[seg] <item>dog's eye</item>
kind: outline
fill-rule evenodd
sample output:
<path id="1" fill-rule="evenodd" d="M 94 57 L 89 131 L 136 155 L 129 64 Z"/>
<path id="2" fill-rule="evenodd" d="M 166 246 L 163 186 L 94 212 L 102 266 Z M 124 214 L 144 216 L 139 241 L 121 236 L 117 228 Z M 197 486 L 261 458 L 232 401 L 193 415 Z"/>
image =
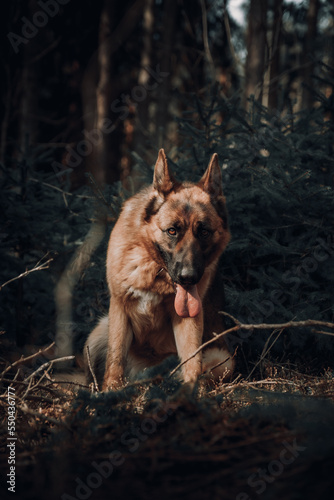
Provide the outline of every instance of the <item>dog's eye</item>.
<path id="1" fill-rule="evenodd" d="M 177 233 L 176 229 L 173 227 L 167 229 L 167 233 L 171 236 L 175 236 Z"/>
<path id="2" fill-rule="evenodd" d="M 209 230 L 202 228 L 201 228 L 198 233 L 199 237 L 203 239 L 205 239 L 209 237 L 211 233 Z"/>

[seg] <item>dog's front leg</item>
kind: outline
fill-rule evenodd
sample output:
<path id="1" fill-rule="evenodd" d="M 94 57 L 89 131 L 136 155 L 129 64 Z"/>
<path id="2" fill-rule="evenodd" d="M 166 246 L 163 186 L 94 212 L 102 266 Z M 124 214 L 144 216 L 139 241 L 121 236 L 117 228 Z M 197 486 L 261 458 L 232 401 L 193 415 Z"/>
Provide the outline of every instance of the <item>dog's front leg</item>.
<path id="1" fill-rule="evenodd" d="M 124 371 L 127 357 L 131 343 L 132 343 L 133 335 L 129 320 L 124 310 L 124 305 L 115 298 L 111 297 L 109 310 L 108 345 L 105 374 L 102 388 L 104 391 L 120 387 L 124 382 Z"/>
<path id="2" fill-rule="evenodd" d="M 202 344 L 203 332 L 203 314 L 202 312 L 194 318 L 182 318 L 176 315 L 173 319 L 173 328 L 177 350 L 178 355 L 181 361 L 182 362 L 188 359 Z M 200 352 L 184 364 L 182 368 L 183 378 L 185 383 L 191 382 L 191 383 L 195 382 L 202 371 L 202 352 Z"/>

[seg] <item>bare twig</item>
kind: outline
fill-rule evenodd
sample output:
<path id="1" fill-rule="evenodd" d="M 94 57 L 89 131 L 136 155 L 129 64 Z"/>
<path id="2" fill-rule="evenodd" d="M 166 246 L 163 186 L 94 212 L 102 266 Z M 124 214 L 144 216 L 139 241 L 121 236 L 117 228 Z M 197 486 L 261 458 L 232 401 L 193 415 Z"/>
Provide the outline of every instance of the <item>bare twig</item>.
<path id="1" fill-rule="evenodd" d="M 49 385 L 54 384 L 59 384 L 72 385 L 84 388 L 89 389 L 89 387 L 88 385 L 73 381 L 67 380 L 69 381 L 63 380 L 55 380 L 50 377 L 47 377 L 50 382 L 50 384 L 46 386 L 43 385 L 42 388 L 49 388 Z"/>
<path id="2" fill-rule="evenodd" d="M 33 378 L 30 378 L 27 389 L 26 390 L 22 397 L 21 396 L 22 401 L 28 396 L 29 392 L 30 392 L 35 389 L 39 386 L 41 385 L 41 383 L 46 376 L 48 372 L 52 369 L 52 364 L 50 364 L 46 371 L 43 374 L 39 380 L 32 386 L 32 384 Z"/>
<path id="3" fill-rule="evenodd" d="M 44 385 L 44 384 L 40 386 L 40 390 L 42 390 L 50 393 L 58 397 L 62 396 L 63 398 L 63 394 L 49 386 L 52 384 Z M 5 378 L 2 379 L 3 382 L 7 382 L 13 386 L 14 382 L 16 386 L 26 386 L 30 384 L 30 380 L 29 382 L 23 381 L 25 380 L 20 381 L 15 379 L 15 376 L 13 380 Z M 0 396 L 1 397 L 6 397 L 7 399 L 7 389 L 3 396 Z"/>
<path id="4" fill-rule="evenodd" d="M 271 339 L 275 334 L 278 331 L 275 329 L 270 335 L 266 342 L 262 352 L 260 358 L 251 371 L 246 379 L 250 379 L 251 376 L 258 366 L 260 365 L 267 355 L 280 336 L 284 329 L 281 329 L 278 333 L 276 337 L 270 345 L 269 344 Z M 262 372 L 261 375 L 262 377 Z"/>
<path id="5" fill-rule="evenodd" d="M 49 346 L 43 349 L 41 349 L 37 352 L 33 354 L 26 357 L 22 357 L 18 360 L 11 364 L 2 372 L 0 376 L 0 380 L 2 380 L 5 374 L 9 372 L 12 369 L 21 364 L 23 364 L 32 360 L 40 356 L 41 356 L 53 347 L 54 347 L 55 343 L 56 342 L 52 342 Z"/>
<path id="6" fill-rule="evenodd" d="M 240 321 L 235 318 L 231 315 L 223 311 L 219 311 L 219 313 L 230 318 L 238 325 L 240 329 L 250 330 L 255 329 L 275 329 L 294 328 L 316 326 L 324 326 L 329 328 L 334 329 L 334 323 L 315 320 L 310 319 L 301 321 L 291 321 L 283 323 L 275 324 L 264 324 L 266 323 L 248 325 L 240 323 Z M 334 333 L 330 332 L 319 332 L 317 333 L 325 333 L 328 335 L 334 336 Z M 224 334 L 223 331 L 220 335 Z"/>
<path id="7" fill-rule="evenodd" d="M 203 344 L 188 358 L 177 365 L 171 372 L 169 376 L 171 377 L 177 371 L 186 363 L 193 358 L 206 347 L 216 341 L 220 338 L 228 334 L 235 332 L 239 330 L 261 330 L 274 329 L 297 328 L 307 327 L 314 326 L 324 326 L 329 328 L 334 329 L 334 323 L 327 322 L 314 320 L 294 321 L 278 324 L 264 324 L 266 323 L 258 324 L 244 324 L 240 323 L 237 319 L 227 313 L 220 311 L 220 313 L 231 318 L 237 325 L 222 332 Z M 330 332 L 326 332 L 326 334 L 334 337 L 334 333 Z M 317 333 L 325 333 L 320 331 Z"/>
<path id="8" fill-rule="evenodd" d="M 89 347 L 87 344 L 86 348 L 88 365 L 89 369 L 93 379 L 95 391 L 98 392 L 99 392 L 99 389 L 96 377 L 91 364 L 91 361 Z"/>
<path id="9" fill-rule="evenodd" d="M 194 357 L 206 347 L 217 340 L 224 335 L 236 331 L 240 329 L 239 325 L 236 326 L 231 328 L 219 334 L 218 334 L 214 337 L 200 346 L 189 358 L 183 361 L 173 369 L 170 373 L 169 377 L 171 377 L 177 371 L 187 362 Z"/>
<path id="10" fill-rule="evenodd" d="M 49 268 L 49 264 L 53 261 L 53 258 L 50 258 L 49 260 L 41 264 L 40 263 L 42 259 L 31 269 L 27 270 L 23 273 L 16 277 L 11 279 L 0 286 L 0 291 L 6 286 L 12 282 L 27 276 L 29 274 L 35 271 L 39 271 L 41 270 L 48 269 Z"/>
<path id="11" fill-rule="evenodd" d="M 42 365 L 25 379 L 28 381 L 32 378 L 37 374 L 46 368 L 50 366 L 49 365 L 53 366 L 53 364 L 65 361 L 67 361 L 75 359 L 75 358 L 74 354 L 73 356 L 66 356 L 54 359 L 47 362 Z"/>
<path id="12" fill-rule="evenodd" d="M 241 324 L 239 320 L 234 317 L 230 314 L 224 311 L 219 311 L 218 313 L 230 318 L 235 324 L 239 325 Z"/>
<path id="13" fill-rule="evenodd" d="M 23 402 L 25 398 L 28 394 L 30 390 L 32 385 L 33 379 L 30 379 L 28 383 L 28 385 L 22 397 L 21 398 L 21 399 Z"/>
<path id="14" fill-rule="evenodd" d="M 333 333 L 321 330 L 318 330 L 312 329 L 312 333 L 317 333 L 326 335 L 333 336 Z"/>
<path id="15" fill-rule="evenodd" d="M 209 368 L 202 373 L 202 375 L 206 374 L 211 372 L 220 366 L 224 364 L 229 360 L 231 359 L 231 356 L 228 356 L 222 361 L 218 363 L 212 367 Z"/>
<path id="16" fill-rule="evenodd" d="M 242 388 L 249 388 L 251 387 L 260 391 L 261 387 L 258 390 L 256 386 L 267 385 L 272 385 L 285 384 L 293 386 L 298 388 L 298 383 L 284 379 L 278 379 L 274 380 L 268 379 L 262 379 L 258 381 L 253 381 L 239 380 L 237 384 L 233 382 L 229 384 L 225 384 L 224 386 L 220 387 L 220 393 L 232 392 L 233 391 Z"/>

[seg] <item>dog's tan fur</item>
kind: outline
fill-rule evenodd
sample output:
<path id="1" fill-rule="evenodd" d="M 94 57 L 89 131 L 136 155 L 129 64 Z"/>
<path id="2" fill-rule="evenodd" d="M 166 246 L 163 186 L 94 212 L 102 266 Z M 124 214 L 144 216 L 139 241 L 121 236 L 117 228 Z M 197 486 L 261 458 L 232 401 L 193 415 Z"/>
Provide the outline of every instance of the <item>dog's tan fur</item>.
<path id="1" fill-rule="evenodd" d="M 169 170 L 164 152 L 160 150 L 155 168 L 153 184 L 128 200 L 124 205 L 122 212 L 111 234 L 107 257 L 107 279 L 111 297 L 108 317 L 103 317 L 86 342 L 84 356 L 88 345 L 93 369 L 99 381 L 103 379 L 103 390 L 114 388 L 124 383 L 126 378 L 133 378 L 138 371 L 158 363 L 169 355 L 177 353 L 182 362 L 196 351 L 205 339 L 223 327 L 217 314 L 218 322 L 211 317 L 209 309 L 204 307 L 205 322 L 202 310 L 193 317 L 182 317 L 176 313 L 175 289 L 178 278 L 172 277 L 173 269 L 181 269 L 180 273 L 197 272 L 196 259 L 204 263 L 198 274 L 200 278 L 195 286 L 201 299 L 194 302 L 200 305 L 213 282 L 219 258 L 230 239 L 217 155 L 213 156 L 208 168 L 198 184 L 180 183 L 174 180 Z M 213 370 L 214 377 L 224 377 L 233 370 L 233 362 L 224 346 L 213 343 L 213 348 L 200 353 L 184 364 L 182 373 L 184 382 L 194 382 L 199 375 L 229 358 L 226 362 Z M 188 288 L 185 284 L 181 289 L 191 301 L 191 297 L 187 292 Z M 174 228 L 177 228 L 177 236 L 172 235 Z M 211 230 L 208 236 L 204 225 Z"/>

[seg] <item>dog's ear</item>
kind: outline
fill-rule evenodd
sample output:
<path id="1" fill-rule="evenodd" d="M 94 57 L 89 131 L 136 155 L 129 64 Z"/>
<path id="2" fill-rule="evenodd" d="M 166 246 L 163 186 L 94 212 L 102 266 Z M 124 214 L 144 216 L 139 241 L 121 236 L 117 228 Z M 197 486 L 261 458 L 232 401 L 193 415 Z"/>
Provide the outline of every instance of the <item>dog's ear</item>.
<path id="1" fill-rule="evenodd" d="M 222 177 L 220 168 L 218 162 L 218 156 L 216 152 L 212 157 L 207 169 L 198 184 L 203 190 L 212 196 L 217 197 L 223 195 L 222 184 Z"/>
<path id="2" fill-rule="evenodd" d="M 223 221 L 224 228 L 227 229 L 228 227 L 227 216 L 227 212 L 225 202 L 225 198 L 223 194 L 222 183 L 222 179 L 221 170 L 218 163 L 218 155 L 215 153 L 212 157 L 208 167 L 200 181 L 199 180 L 198 186 L 210 195 L 211 201 L 217 212 Z"/>
<path id="3" fill-rule="evenodd" d="M 164 196 L 171 192 L 177 183 L 174 178 L 169 169 L 166 156 L 164 150 L 160 149 L 156 163 L 154 171 L 153 186 L 158 192 Z"/>

